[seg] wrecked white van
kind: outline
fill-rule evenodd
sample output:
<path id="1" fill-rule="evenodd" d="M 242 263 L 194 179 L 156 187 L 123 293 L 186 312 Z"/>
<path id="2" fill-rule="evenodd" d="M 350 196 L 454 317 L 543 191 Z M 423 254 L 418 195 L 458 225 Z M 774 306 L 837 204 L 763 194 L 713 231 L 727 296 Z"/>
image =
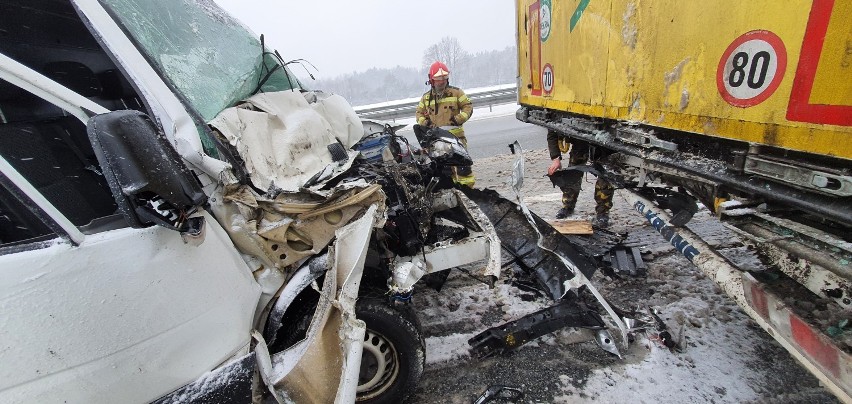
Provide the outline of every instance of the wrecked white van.
<path id="1" fill-rule="evenodd" d="M 483 276 L 495 277 L 499 270 L 499 243 L 486 218 L 458 191 L 422 168 L 441 169 L 439 165 L 418 163 L 387 125 L 361 122 L 343 98 L 305 90 L 277 53 L 267 50 L 258 38 L 208 0 L 0 0 L 0 319 L 0 402 L 130 403 L 135 402 L 397 402 L 412 392 L 424 365 L 424 347 L 416 317 L 404 304 L 415 282 L 425 274 L 484 259 Z"/>

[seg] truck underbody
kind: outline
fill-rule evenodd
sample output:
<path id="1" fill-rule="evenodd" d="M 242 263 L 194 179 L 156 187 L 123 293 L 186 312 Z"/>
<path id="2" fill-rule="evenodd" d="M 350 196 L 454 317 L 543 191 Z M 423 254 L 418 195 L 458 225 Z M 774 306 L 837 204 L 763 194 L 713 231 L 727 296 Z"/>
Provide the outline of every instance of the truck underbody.
<path id="1" fill-rule="evenodd" d="M 839 397 L 849 401 L 852 383 L 848 371 L 852 349 L 835 325 L 846 319 L 852 302 L 852 275 L 848 268 L 852 252 L 852 200 L 848 191 L 851 168 L 847 160 L 813 156 L 739 142 L 532 107 L 521 107 L 516 115 L 519 120 L 539 125 L 575 141 L 586 142 L 596 148 L 600 157 L 591 171 L 608 179 L 619 188 L 629 191 L 631 205 L 685 256 L 715 281 L 760 325 Z M 751 273 L 719 255 L 697 235 L 682 227 L 694 212 L 695 201 L 701 202 L 748 245 L 753 247 L 770 270 Z M 797 308 L 796 301 L 808 301 L 831 313 L 828 319 L 816 319 L 813 314 Z"/>

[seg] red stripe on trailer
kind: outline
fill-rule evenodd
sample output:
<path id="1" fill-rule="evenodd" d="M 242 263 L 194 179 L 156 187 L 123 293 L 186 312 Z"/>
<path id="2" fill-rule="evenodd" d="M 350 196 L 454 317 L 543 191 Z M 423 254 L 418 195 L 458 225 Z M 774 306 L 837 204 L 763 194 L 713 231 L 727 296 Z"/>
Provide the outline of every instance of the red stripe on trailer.
<path id="1" fill-rule="evenodd" d="M 786 306 L 780 298 L 749 274 L 745 272 L 742 277 L 745 303 L 753 310 L 752 314 L 756 319 L 761 318 L 765 320 L 767 329 L 777 340 L 786 342 L 788 351 L 801 361 L 808 363 L 812 372 L 833 383 L 848 396 L 852 388 L 852 356 L 841 349 L 833 340 L 792 312 L 790 308 Z"/>
<path id="2" fill-rule="evenodd" d="M 803 43 L 788 105 L 787 120 L 794 121 L 847 126 L 852 125 L 852 106 L 844 105 L 833 105 L 811 104 L 810 99 L 819 63 L 826 61 L 822 58 L 823 46 L 836 0 L 814 0 L 802 43 Z M 847 41 L 847 53 L 849 46 Z"/>
<path id="3" fill-rule="evenodd" d="M 839 361 L 837 347 L 826 342 L 823 337 L 802 320 L 790 312 L 789 319 L 791 328 L 792 336 L 796 344 L 807 353 L 813 359 L 826 370 L 830 372 L 836 377 L 840 376 Z"/>
<path id="4" fill-rule="evenodd" d="M 768 308 L 767 299 L 763 289 L 759 285 L 751 283 L 749 284 L 751 293 L 750 296 L 750 303 L 757 313 L 761 315 L 764 318 L 769 319 L 769 312 Z"/>

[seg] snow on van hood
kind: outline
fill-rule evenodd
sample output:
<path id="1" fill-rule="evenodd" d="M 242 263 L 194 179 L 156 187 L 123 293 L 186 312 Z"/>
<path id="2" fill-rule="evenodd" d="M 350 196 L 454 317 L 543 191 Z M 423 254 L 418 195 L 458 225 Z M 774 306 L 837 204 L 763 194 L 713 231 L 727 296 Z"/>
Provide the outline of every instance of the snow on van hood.
<path id="1" fill-rule="evenodd" d="M 253 185 L 262 190 L 279 189 L 285 191 L 297 191 L 310 180 L 321 173 L 323 177 L 332 176 L 348 167 L 358 154 L 350 149 L 364 134 L 362 123 L 355 112 L 345 99 L 340 96 L 317 92 L 282 91 L 256 94 L 239 105 L 224 110 L 209 123 L 234 147 L 244 161 Z M 348 152 L 348 160 L 339 164 L 334 162 L 328 146 L 339 142 Z"/>

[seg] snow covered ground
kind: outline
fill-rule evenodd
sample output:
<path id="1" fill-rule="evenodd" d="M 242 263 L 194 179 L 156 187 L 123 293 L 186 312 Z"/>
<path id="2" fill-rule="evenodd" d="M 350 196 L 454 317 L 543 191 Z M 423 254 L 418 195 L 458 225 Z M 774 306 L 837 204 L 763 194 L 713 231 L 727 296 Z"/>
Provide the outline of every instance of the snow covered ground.
<path id="1" fill-rule="evenodd" d="M 673 352 L 662 346 L 653 333 L 639 334 L 621 359 L 603 351 L 582 331 L 565 329 L 538 339 L 506 355 L 481 359 L 469 355 L 467 340 L 487 328 L 505 323 L 553 303 L 500 281 L 493 289 L 461 270 L 454 270 L 440 293 L 425 287 L 418 289 L 414 298 L 427 340 L 427 368 L 420 385 L 410 403 L 470 403 L 491 385 L 515 386 L 525 392 L 524 402 L 582 403 L 587 402 L 622 403 L 740 402 L 829 403 L 837 400 L 793 360 L 771 337 L 758 327 L 711 281 L 666 243 L 617 193 L 611 217 L 611 232 L 627 234 L 627 241 L 640 243 L 648 271 L 647 277 L 612 279 L 597 274 L 593 281 L 610 300 L 623 307 L 655 307 L 675 336 L 681 338 L 684 348 L 682 352 Z M 560 194 L 541 176 L 548 163 L 546 150 L 535 150 L 526 154 L 525 199 L 530 209 L 546 219 L 551 219 L 558 208 Z M 477 186 L 492 188 L 508 196 L 507 182 L 512 160 L 510 156 L 497 156 L 475 161 L 474 170 L 489 176 L 479 176 Z M 719 249 L 737 252 L 743 247 L 703 210 L 688 225 L 693 231 L 707 235 Z M 575 218 L 590 218 L 593 211 L 593 178 L 588 178 L 580 198 Z"/>

